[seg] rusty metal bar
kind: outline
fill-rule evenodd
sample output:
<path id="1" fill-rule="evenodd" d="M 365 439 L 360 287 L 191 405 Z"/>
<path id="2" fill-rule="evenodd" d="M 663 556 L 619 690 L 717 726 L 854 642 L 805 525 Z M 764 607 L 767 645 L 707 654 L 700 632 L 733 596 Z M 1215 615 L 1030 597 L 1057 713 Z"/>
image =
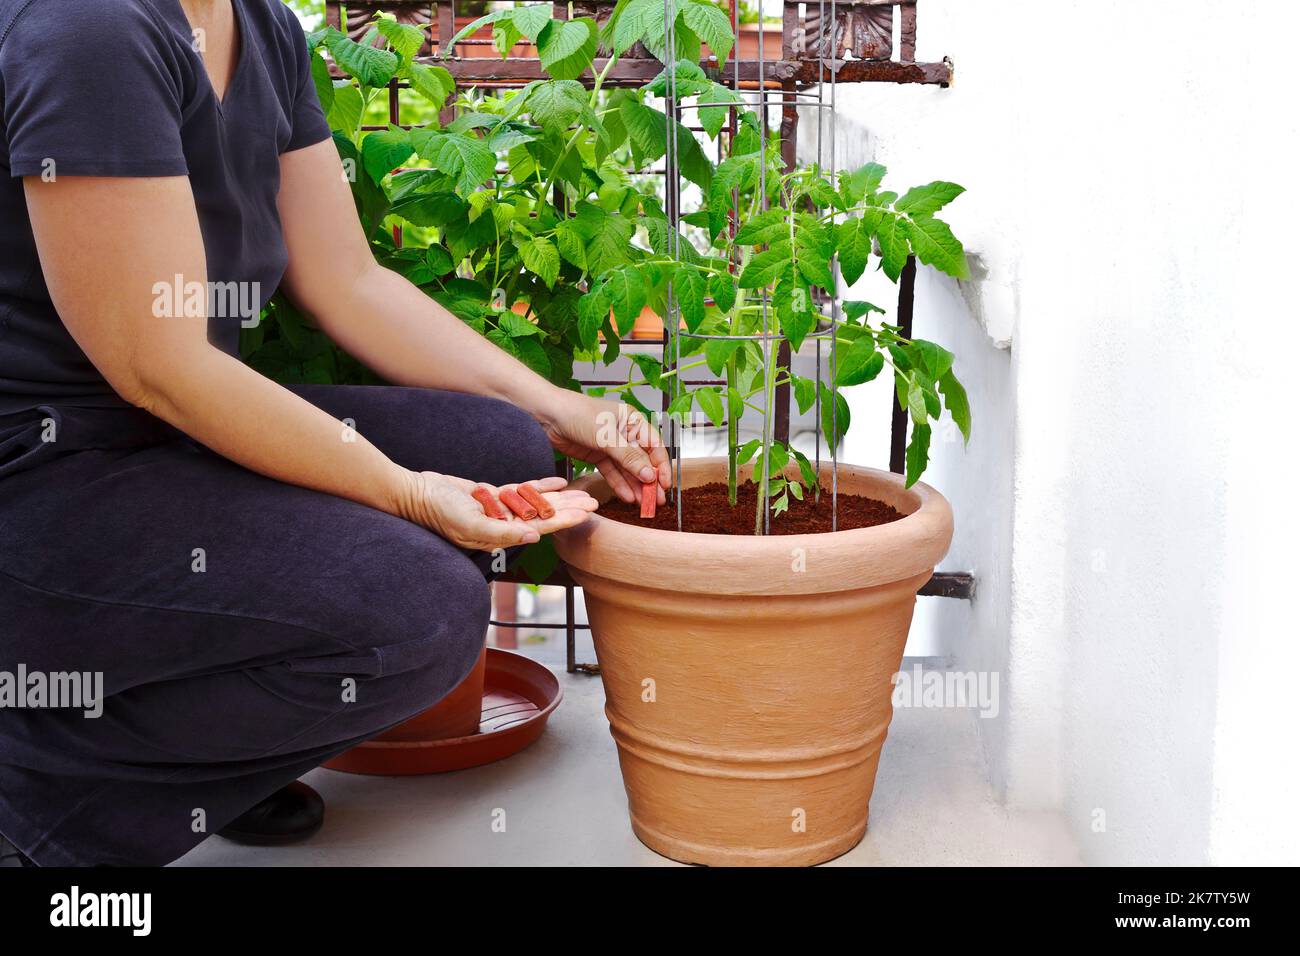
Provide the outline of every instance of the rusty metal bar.
<path id="1" fill-rule="evenodd" d="M 906 63 L 882 60 L 853 60 L 840 63 L 837 75 L 838 83 L 883 82 L 948 86 L 954 77 L 951 62 L 929 63 Z M 454 58 L 418 57 L 417 61 L 445 66 L 456 79 L 472 83 L 499 82 L 525 83 L 546 78 L 538 61 L 531 58 Z M 806 61 L 770 60 L 761 64 L 756 60 L 742 60 L 735 63 L 741 84 L 758 82 L 761 67 L 765 79 L 776 87 L 790 80 L 803 87 L 818 82 L 818 63 Z M 620 58 L 606 79 L 605 87 L 644 85 L 664 69 L 656 59 L 626 60 Z M 608 61 L 597 57 L 592 68 L 597 72 L 602 71 Z M 827 67 L 822 78 L 828 83 L 831 78 L 831 70 Z M 699 64 L 707 70 L 713 65 L 706 61 Z M 723 75 L 713 68 L 719 79 Z"/>
<path id="2" fill-rule="evenodd" d="M 897 322 L 902 337 L 911 339 L 913 323 L 916 265 L 914 257 L 909 256 L 904 266 L 899 283 Z M 898 403 L 895 393 L 892 389 L 890 393 L 891 424 L 890 471 L 899 474 L 905 474 L 905 456 L 908 413 Z"/>
<path id="3" fill-rule="evenodd" d="M 919 595 L 968 600 L 973 600 L 976 594 L 976 581 L 973 574 L 966 572 L 935 572 L 931 578 L 919 591 Z"/>
<path id="4" fill-rule="evenodd" d="M 916 2 L 901 4 L 900 9 L 900 60 L 907 64 L 915 61 L 917 24 L 917 7 Z"/>

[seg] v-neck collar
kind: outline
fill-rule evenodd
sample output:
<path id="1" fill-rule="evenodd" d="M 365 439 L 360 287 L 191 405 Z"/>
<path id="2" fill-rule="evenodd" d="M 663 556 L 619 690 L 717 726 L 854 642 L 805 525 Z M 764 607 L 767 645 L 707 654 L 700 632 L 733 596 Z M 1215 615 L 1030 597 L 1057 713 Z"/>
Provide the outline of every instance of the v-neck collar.
<path id="1" fill-rule="evenodd" d="M 212 81 L 212 75 L 201 53 L 197 53 L 202 71 L 219 113 L 224 117 L 227 105 L 241 78 L 248 55 L 249 39 L 246 19 L 239 0 L 230 0 L 239 46 L 235 65 L 227 80 L 226 89 L 219 96 Z M 194 27 L 180 1 L 175 0 L 181 19 L 185 24 L 192 43 Z"/>

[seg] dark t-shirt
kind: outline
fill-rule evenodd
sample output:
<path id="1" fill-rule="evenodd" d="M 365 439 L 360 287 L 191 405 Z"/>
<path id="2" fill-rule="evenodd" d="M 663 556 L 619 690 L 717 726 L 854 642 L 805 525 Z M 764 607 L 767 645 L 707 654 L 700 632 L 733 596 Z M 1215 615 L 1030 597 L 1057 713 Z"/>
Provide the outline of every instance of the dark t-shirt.
<path id="1" fill-rule="evenodd" d="M 0 0 L 0 414 L 44 404 L 111 407 L 122 403 L 67 332 L 51 302 L 40 267 L 25 200 L 22 176 L 190 177 L 206 252 L 210 304 L 209 339 L 220 349 L 236 355 L 241 321 L 261 308 L 280 283 L 287 260 L 276 203 L 280 181 L 279 156 L 330 137 L 313 84 L 304 35 L 295 15 L 279 0 L 233 0 L 241 40 L 239 58 L 223 101 L 218 101 L 179 0 Z M 182 280 L 162 295 L 178 312 L 195 290 Z"/>

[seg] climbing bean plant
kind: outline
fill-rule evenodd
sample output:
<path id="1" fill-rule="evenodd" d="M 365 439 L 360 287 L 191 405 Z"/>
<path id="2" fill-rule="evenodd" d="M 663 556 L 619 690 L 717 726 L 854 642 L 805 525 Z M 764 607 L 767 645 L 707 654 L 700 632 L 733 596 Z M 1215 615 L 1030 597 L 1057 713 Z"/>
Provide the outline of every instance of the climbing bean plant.
<path id="1" fill-rule="evenodd" d="M 942 180 L 896 192 L 884 188 L 885 168 L 873 163 L 832 176 L 815 166 L 784 168 L 778 138 L 740 97 L 699 65 L 704 44 L 723 67 L 735 43 L 727 14 L 707 0 L 678 0 L 674 50 L 667 50 L 664 0 L 619 0 L 607 21 L 554 18 L 551 3 L 497 9 L 466 26 L 456 40 L 488 27 L 502 57 L 521 39 L 535 44 L 546 78 L 505 93 L 458 90 L 446 68 L 415 59 L 426 38 L 422 30 L 381 14 L 361 43 L 329 28 L 308 35 L 316 87 L 351 182 L 356 208 L 379 262 L 401 273 L 465 322 L 555 384 L 575 390 L 574 361 L 612 362 L 644 309 L 667 316 L 670 298 L 689 334 L 743 336 L 769 332 L 798 350 L 811 335 L 836 338 L 836 387 L 866 383 L 890 368 L 901 405 L 912 419 L 905 480 L 913 484 L 926 468 L 932 423 L 946 410 L 967 439 L 971 412 L 949 352 L 936 343 L 905 337 L 868 301 L 835 302 L 841 280 L 852 285 L 873 265 L 896 282 L 909 256 L 957 278 L 968 278 L 963 246 L 938 214 L 963 188 Z M 668 393 L 670 415 L 701 413 L 728 430 L 729 483 L 733 504 L 740 467 L 752 460 L 761 486 L 756 527 L 768 507 L 776 516 L 817 484 L 813 466 L 800 451 L 769 438 L 776 388 L 788 383 L 802 414 L 819 406 L 825 439 L 838 444 L 851 423 L 844 396 L 777 363 L 778 350 L 755 340 L 679 337 L 673 356 L 632 355 L 628 383 L 591 392 L 610 392 L 648 412 L 633 390 L 648 386 Z M 369 372 L 335 348 L 279 296 L 258 328 L 244 333 L 248 361 L 283 381 L 371 381 Z M 698 207 L 684 212 L 675 231 L 654 182 L 636 172 L 664 157 L 672 144 L 682 179 L 698 187 Z M 418 127 L 370 130 L 393 79 L 404 81 L 425 104 L 427 116 Z M 666 67 L 639 90 L 604 88 L 616 60 L 639 42 Z M 695 108 L 706 139 L 724 144 L 716 165 L 693 133 L 658 107 L 672 82 L 678 100 Z M 747 411 L 764 416 L 763 438 L 740 445 L 736 423 Z M 705 366 L 726 384 L 685 388 L 681 373 Z M 448 105 L 455 105 L 455 119 L 439 121 Z M 333 80 L 328 60 L 347 76 Z"/>

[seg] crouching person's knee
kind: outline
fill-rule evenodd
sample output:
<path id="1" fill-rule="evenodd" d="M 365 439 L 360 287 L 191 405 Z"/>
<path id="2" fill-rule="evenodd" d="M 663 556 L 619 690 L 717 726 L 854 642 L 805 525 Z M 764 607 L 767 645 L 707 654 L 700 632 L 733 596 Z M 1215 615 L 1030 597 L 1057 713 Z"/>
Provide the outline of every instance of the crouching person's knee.
<path id="1" fill-rule="evenodd" d="M 480 570 L 459 553 L 435 574 L 406 584 L 423 592 L 425 601 L 395 600 L 387 606 L 384 624 L 376 629 L 372 645 L 356 663 L 352 679 L 345 681 L 352 694 L 345 712 L 350 734 L 361 736 L 374 735 L 438 703 L 468 676 L 483 650 L 490 613 L 490 589 Z M 384 609 L 382 595 L 371 595 L 372 611 Z"/>

